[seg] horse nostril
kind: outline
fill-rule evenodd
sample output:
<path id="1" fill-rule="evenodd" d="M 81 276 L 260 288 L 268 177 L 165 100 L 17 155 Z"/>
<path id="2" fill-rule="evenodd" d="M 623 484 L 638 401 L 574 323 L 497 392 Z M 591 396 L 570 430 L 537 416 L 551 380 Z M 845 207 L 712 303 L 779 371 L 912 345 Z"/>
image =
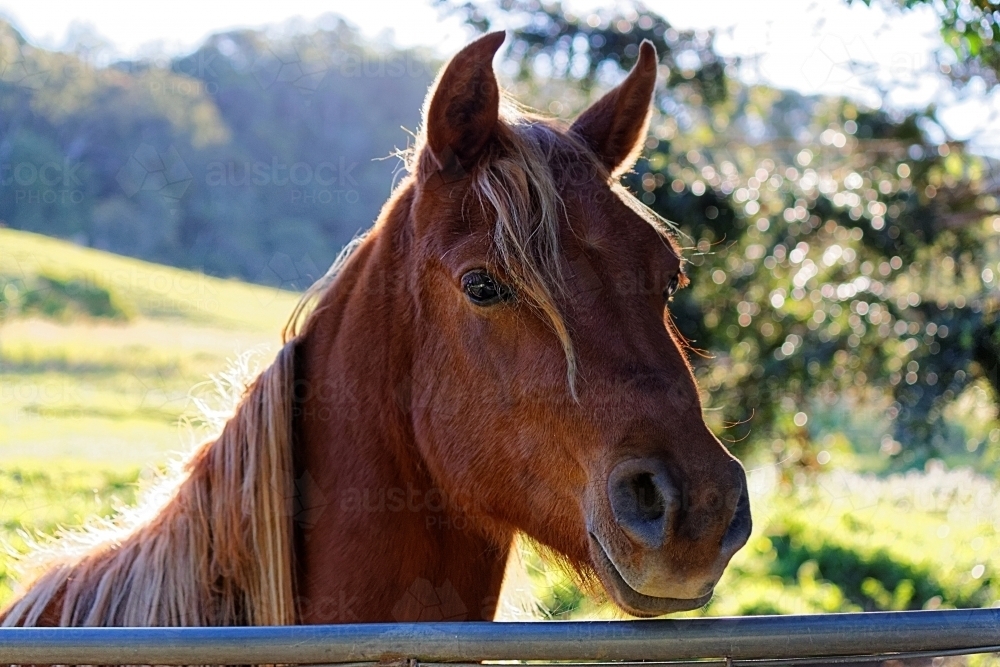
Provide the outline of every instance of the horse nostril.
<path id="1" fill-rule="evenodd" d="M 649 549 L 659 549 L 665 541 L 673 512 L 678 505 L 677 494 L 664 469 L 657 462 L 633 459 L 624 462 L 615 467 L 609 478 L 608 493 L 613 514 L 622 531 L 633 541 Z"/>
<path id="2" fill-rule="evenodd" d="M 752 527 L 752 522 L 748 490 L 744 482 L 741 494 L 737 502 L 733 517 L 721 541 L 721 549 L 725 554 L 732 555 L 748 541 Z"/>
<path id="3" fill-rule="evenodd" d="M 636 514 L 642 521 L 657 521 L 663 517 L 665 509 L 664 497 L 656 487 L 651 473 L 640 473 L 631 479 L 631 491 L 636 503 Z"/>

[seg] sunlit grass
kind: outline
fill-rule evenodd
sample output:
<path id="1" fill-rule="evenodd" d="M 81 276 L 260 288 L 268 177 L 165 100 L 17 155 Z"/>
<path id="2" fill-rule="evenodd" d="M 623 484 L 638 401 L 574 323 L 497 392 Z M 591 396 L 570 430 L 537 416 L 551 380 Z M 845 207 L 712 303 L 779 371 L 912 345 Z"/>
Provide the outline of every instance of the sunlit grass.
<path id="1" fill-rule="evenodd" d="M 0 462 L 15 457 L 74 459 L 138 465 L 160 462 L 168 452 L 189 446 L 191 436 L 180 420 L 194 411 L 189 395 L 193 387 L 226 368 L 234 357 L 251 349 L 272 355 L 280 341 L 280 331 L 297 298 L 293 293 L 214 278 L 126 258 L 27 233 L 0 229 L 0 276 L 8 280 L 8 304 L 24 298 L 15 285 L 33 285 L 32 277 L 45 274 L 92 285 L 101 285 L 131 315 L 127 319 L 79 317 L 65 321 L 32 317 L 0 319 Z"/>
<path id="2" fill-rule="evenodd" d="M 222 373 L 241 352 L 259 351 L 264 361 L 279 348 L 281 328 L 298 298 L 294 293 L 214 278 L 100 252 L 29 233 L 0 229 L 0 336 L 0 541 L 7 550 L 24 551 L 24 535 L 53 534 L 61 527 L 76 527 L 94 516 L 109 516 L 118 505 L 134 502 L 137 479 L 205 436 L 184 419 L 198 416 L 192 398 L 213 374 Z M 79 294 L 107 294 L 118 314 L 110 317 L 88 317 L 72 308 L 43 320 L 44 310 L 18 313 L 18 304 L 46 301 L 24 293 L 24 289 L 43 289 L 64 280 L 70 300 Z M 0 553 L 0 603 L 11 595 L 10 556 Z"/>
<path id="3" fill-rule="evenodd" d="M 0 540 L 5 548 L 0 561 L 0 604 L 10 598 L 14 590 L 11 553 L 25 553 L 27 543 L 40 536 L 56 534 L 59 529 L 77 527 L 96 517 L 109 517 L 120 505 L 134 502 L 140 474 L 139 467 L 115 466 L 109 459 L 96 464 L 80 460 L 26 459 L 21 461 L 5 460 L 0 466 Z"/>
<path id="4" fill-rule="evenodd" d="M 113 292 L 127 310 L 145 318 L 182 320 L 186 323 L 232 330 L 271 334 L 280 330 L 289 314 L 296 298 L 294 294 L 279 289 L 252 285 L 234 280 L 224 280 L 197 273 L 123 257 L 30 233 L 0 228 L 0 276 L 22 279 L 45 274 L 61 279 L 76 279 L 87 285 L 99 286 Z"/>
<path id="5" fill-rule="evenodd" d="M 138 463 L 156 462 L 164 452 L 188 445 L 184 429 L 178 429 L 181 417 L 192 413 L 191 390 L 214 373 L 222 371 L 235 356 L 250 349 L 267 354 L 277 349 L 277 331 L 271 335 L 250 331 L 193 326 L 174 321 L 140 319 L 125 325 L 82 323 L 63 325 L 38 320 L 16 321 L 0 328 L 0 460 L 9 456 L 70 457 Z"/>

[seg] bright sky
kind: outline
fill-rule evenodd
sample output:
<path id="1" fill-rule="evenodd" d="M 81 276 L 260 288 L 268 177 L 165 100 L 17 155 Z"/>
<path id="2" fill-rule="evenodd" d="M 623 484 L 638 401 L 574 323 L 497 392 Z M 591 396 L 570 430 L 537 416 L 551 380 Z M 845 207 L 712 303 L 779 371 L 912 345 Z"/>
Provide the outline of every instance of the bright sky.
<path id="1" fill-rule="evenodd" d="M 804 92 L 848 95 L 868 104 L 900 108 L 923 105 L 934 100 L 942 110 L 939 117 L 953 138 L 971 138 L 978 149 L 1000 157 L 1000 96 L 969 95 L 958 101 L 940 76 L 930 71 L 934 51 L 940 47 L 936 17 L 928 7 L 904 13 L 892 13 L 857 2 L 849 6 L 842 0 L 646 0 L 677 28 L 713 29 L 718 32 L 717 47 L 721 53 L 741 56 L 748 62 L 742 77 Z M 401 46 L 427 45 L 446 57 L 466 42 L 471 34 L 455 20 L 444 21 L 428 0 L 283 0 L 279 2 L 180 0 L 160 3 L 113 0 L 0 0 L 0 13 L 11 19 L 33 43 L 52 49 L 63 46 L 73 25 L 87 24 L 108 41 L 117 54 L 126 56 L 182 53 L 194 48 L 211 33 L 238 27 L 257 27 L 299 19 L 310 21 L 330 12 L 340 14 L 370 37 L 388 37 Z M 581 14 L 599 4 L 596 0 L 568 0 L 563 5 Z M 876 81 L 887 93 L 884 99 L 865 82 Z"/>

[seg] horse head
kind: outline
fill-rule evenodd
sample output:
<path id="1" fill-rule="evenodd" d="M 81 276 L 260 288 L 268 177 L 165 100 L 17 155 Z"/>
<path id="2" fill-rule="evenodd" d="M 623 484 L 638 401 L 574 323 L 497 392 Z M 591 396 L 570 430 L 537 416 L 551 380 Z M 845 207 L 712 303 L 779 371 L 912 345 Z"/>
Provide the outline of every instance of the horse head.
<path id="1" fill-rule="evenodd" d="M 503 98 L 491 64 L 505 37 L 494 32 L 465 47 L 442 71 L 427 100 L 423 130 L 415 153 L 414 190 L 409 213 L 410 252 L 398 261 L 412 301 L 412 374 L 416 380 L 412 426 L 417 449 L 430 475 L 451 497 L 477 499 L 465 508 L 474 524 L 500 535 L 518 530 L 562 555 L 583 574 L 595 574 L 611 598 L 628 613 L 645 616 L 700 607 L 708 601 L 728 561 L 749 538 L 751 519 L 744 469 L 707 427 L 684 342 L 670 320 L 670 298 L 689 281 L 671 228 L 617 184 L 620 175 L 631 168 L 645 141 L 657 71 L 656 49 L 645 41 L 627 78 L 567 126 L 522 112 Z"/>

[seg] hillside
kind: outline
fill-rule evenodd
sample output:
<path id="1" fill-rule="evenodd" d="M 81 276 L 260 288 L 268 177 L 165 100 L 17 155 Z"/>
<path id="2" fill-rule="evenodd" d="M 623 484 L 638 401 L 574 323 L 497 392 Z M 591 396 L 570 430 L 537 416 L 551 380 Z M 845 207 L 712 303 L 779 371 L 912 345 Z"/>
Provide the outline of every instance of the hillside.
<path id="1" fill-rule="evenodd" d="M 397 160 L 385 158 L 406 145 L 419 121 L 419 109 L 438 64 L 426 53 L 370 43 L 334 16 L 309 31 L 237 30 L 209 37 L 195 52 L 167 61 L 133 60 L 97 67 L 77 54 L 34 47 L 12 26 L 0 19 L 0 63 L 14 63 L 0 74 L 0 164 L 5 174 L 0 192 L 0 225 L 73 240 L 85 245 L 151 261 L 268 284 L 268 266 L 278 252 L 295 259 L 297 288 L 302 290 L 353 236 L 371 224 L 390 192 Z"/>
<path id="2" fill-rule="evenodd" d="M 280 330 L 298 298 L 293 292 L 221 279 L 123 257 L 24 232 L 0 228 L 0 461 L 29 458 L 110 461 L 118 465 L 160 463 L 168 452 L 187 446 L 191 436 L 178 420 L 192 414 L 191 389 L 222 370 L 240 353 L 259 350 L 265 360 L 280 340 Z M 280 258 L 273 263 L 280 270 Z"/>

